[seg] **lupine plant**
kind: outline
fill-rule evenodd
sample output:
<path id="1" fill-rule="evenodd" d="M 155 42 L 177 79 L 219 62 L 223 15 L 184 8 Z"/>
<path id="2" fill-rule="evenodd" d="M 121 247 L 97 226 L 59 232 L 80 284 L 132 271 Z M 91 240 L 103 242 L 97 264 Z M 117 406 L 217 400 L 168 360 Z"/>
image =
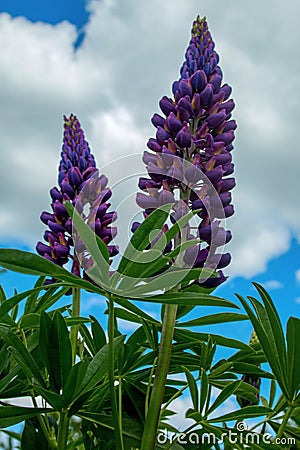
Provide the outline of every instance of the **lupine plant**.
<path id="1" fill-rule="evenodd" d="M 234 187 L 232 152 L 236 122 L 231 116 L 234 106 L 229 85 L 224 83 L 218 55 L 205 19 L 196 18 L 178 81 L 173 82 L 172 97 L 164 96 L 159 103 L 162 114 L 154 114 L 152 122 L 156 130 L 155 137 L 149 139 L 143 158 L 147 174 L 139 179 L 136 203 L 142 210 L 141 221 L 133 223 L 131 240 L 121 255 L 115 241 L 117 230 L 113 223 L 118 215 L 108 202 L 113 194 L 106 176 L 99 173 L 78 119 L 74 114 L 64 118 L 64 133 L 57 187 L 50 190 L 52 212 L 43 212 L 40 219 L 48 228 L 36 246 L 37 254 L 10 249 L 0 249 L 0 264 L 4 269 L 39 276 L 33 288 L 7 299 L 4 290 L 0 289 L 0 426 L 7 442 L 0 443 L 1 448 L 12 448 L 12 437 L 18 442 L 16 447 L 25 450 L 71 449 L 86 450 L 220 449 L 269 448 L 295 447 L 299 441 L 300 408 L 300 319 L 290 317 L 285 334 L 274 304 L 265 289 L 254 283 L 260 298 L 237 296 L 238 304 L 215 295 L 212 291 L 227 280 L 224 272 L 232 257 L 223 249 L 232 237 L 224 221 L 234 213 L 231 191 Z M 254 330 L 249 344 L 214 332 L 201 332 L 201 327 L 249 320 Z M 107 302 L 107 327 L 102 317 L 80 315 L 81 294 L 84 290 L 99 296 L 99 303 Z M 188 394 L 192 406 L 184 413 L 193 423 L 179 431 L 172 422 L 174 400 Z M 161 320 L 148 313 L 138 304 L 142 301 L 154 304 L 161 308 Z M 128 337 L 119 330 L 119 319 L 132 323 L 137 328 Z M 226 347 L 231 356 L 219 359 L 217 349 Z M 235 402 L 235 409 L 223 412 L 228 398 Z M 218 312 L 205 315 L 202 308 L 214 307 Z M 27 406 L 20 406 L 19 397 L 27 397 Z M 251 429 L 246 429 L 245 419 L 252 419 Z M 238 439 L 232 442 L 230 434 L 238 431 Z M 270 390 L 269 399 L 264 395 L 268 386 Z M 21 423 L 22 432 L 13 427 Z"/>

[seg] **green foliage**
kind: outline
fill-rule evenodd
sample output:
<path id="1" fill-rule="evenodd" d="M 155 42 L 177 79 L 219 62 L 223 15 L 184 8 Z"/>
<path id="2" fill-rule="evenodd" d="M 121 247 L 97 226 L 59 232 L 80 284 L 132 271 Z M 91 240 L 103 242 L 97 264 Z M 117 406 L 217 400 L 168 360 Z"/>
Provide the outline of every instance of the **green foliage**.
<path id="1" fill-rule="evenodd" d="M 170 265 L 170 261 L 160 253 L 152 266 L 146 259 L 158 255 L 162 241 L 158 240 L 149 253 L 149 236 L 153 228 L 164 224 L 169 212 L 167 208 L 148 220 L 139 228 L 121 260 L 117 273 L 111 277 L 99 268 L 101 263 L 107 264 L 107 255 L 101 242 L 96 241 L 79 216 L 75 220 L 77 229 L 82 233 L 92 255 L 98 261 L 92 274 L 100 286 L 74 276 L 65 270 L 35 255 L 15 250 L 0 250 L 0 262 L 5 268 L 39 276 L 33 288 L 7 299 L 4 290 L 0 289 L 0 425 L 6 433 L 15 433 L 8 428 L 23 421 L 24 425 L 21 435 L 14 434 L 22 449 L 53 450 L 65 432 L 68 449 L 91 450 L 116 448 L 116 414 L 124 449 L 139 448 L 145 423 L 159 352 L 163 321 L 153 317 L 139 306 L 140 301 L 162 305 L 162 318 L 167 305 L 178 305 L 168 374 L 165 385 L 159 427 L 171 433 L 164 444 L 157 442 L 156 449 L 198 449 L 189 439 L 196 436 L 200 439 L 207 433 L 213 433 L 217 438 L 235 429 L 237 423 L 250 419 L 256 419 L 252 430 L 261 435 L 270 430 L 279 437 L 299 439 L 300 413 L 300 319 L 292 317 L 288 320 L 285 332 L 271 297 L 260 285 L 254 283 L 260 298 L 237 296 L 245 312 L 229 312 L 240 307 L 233 302 L 217 296 L 195 284 L 202 270 L 183 271 Z M 63 296 L 74 288 L 89 291 L 106 297 L 114 302 L 112 335 L 107 337 L 102 320 L 96 316 L 84 317 L 72 314 L 70 298 Z M 250 320 L 258 338 L 257 342 L 248 344 L 221 333 L 200 332 L 202 326 L 219 325 Z M 184 433 L 187 443 L 182 444 L 171 420 L 174 400 L 186 395 L 190 397 L 192 406 L 185 415 L 194 422 Z M 257 387 L 246 382 L 247 376 L 260 378 L 270 389 L 269 398 L 262 396 Z M 118 328 L 119 318 L 136 327 L 128 336 L 123 335 Z M 76 360 L 72 359 L 72 327 L 78 327 L 79 333 L 75 342 Z M 226 359 L 217 359 L 216 349 L 223 345 L 230 354 Z M 218 308 L 216 313 L 205 315 L 200 312 L 204 306 Z M 33 406 L 19 406 L 17 397 L 27 397 Z M 51 285 L 44 285 L 45 276 L 55 277 L 57 281 Z M 170 240 L 178 230 L 174 224 L 165 238 Z M 181 284 L 175 289 L 167 289 L 177 278 L 181 279 Z M 247 405 L 239 409 L 235 397 L 244 399 Z M 224 410 L 229 401 L 237 406 L 228 411 Z M 184 318 L 192 311 L 199 316 L 195 318 Z M 201 448 L 219 448 L 218 444 L 209 446 L 203 443 Z M 162 270 L 159 278 L 155 277 L 156 270 Z M 242 441 L 236 448 L 247 448 Z M 225 448 L 231 444 L 225 436 Z M 254 443 L 253 448 L 265 448 Z M 146 280 L 148 274 L 154 277 Z"/>

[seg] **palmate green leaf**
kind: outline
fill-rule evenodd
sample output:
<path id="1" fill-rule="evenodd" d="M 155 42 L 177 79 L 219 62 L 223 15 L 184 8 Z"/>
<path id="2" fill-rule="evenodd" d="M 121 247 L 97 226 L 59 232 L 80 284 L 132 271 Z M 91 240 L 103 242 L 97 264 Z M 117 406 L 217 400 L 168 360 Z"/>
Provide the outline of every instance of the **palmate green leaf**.
<path id="1" fill-rule="evenodd" d="M 63 409 L 68 407 L 67 403 L 61 395 L 48 389 L 43 388 L 40 386 L 35 386 L 35 390 L 48 404 L 52 406 L 55 411 L 59 411 Z"/>
<path id="2" fill-rule="evenodd" d="M 208 420 L 209 423 L 216 423 L 229 421 L 234 420 L 242 420 L 248 418 L 254 418 L 266 415 L 272 412 L 272 409 L 262 406 L 247 406 L 245 407 L 237 410 L 217 417 L 214 417 Z"/>
<path id="3" fill-rule="evenodd" d="M 101 325 L 98 321 L 94 316 L 90 315 L 91 322 L 91 329 L 94 343 L 96 351 L 100 350 L 106 343 L 106 336 L 104 331 Z"/>
<path id="4" fill-rule="evenodd" d="M 205 316 L 200 317 L 186 322 L 177 323 L 176 327 L 186 327 L 201 326 L 215 324 L 231 322 L 247 320 L 249 320 L 247 315 L 238 313 L 216 313 L 218 314 L 213 314 Z"/>
<path id="5" fill-rule="evenodd" d="M 201 375 L 200 394 L 199 411 L 201 415 L 202 416 L 203 416 L 204 410 L 205 405 L 210 401 L 210 393 L 208 387 L 208 377 L 205 370 L 202 367 L 201 371 Z"/>
<path id="6" fill-rule="evenodd" d="M 6 295 L 4 290 L 1 284 L 0 287 L 0 304 L 1 306 L 2 302 L 6 300 Z"/>
<path id="7" fill-rule="evenodd" d="M 251 347 L 244 343 L 235 339 L 229 338 L 211 333 L 207 333 L 193 332 L 187 329 L 181 329 L 175 328 L 174 333 L 174 339 L 184 340 L 188 342 L 196 341 L 201 343 L 203 341 L 208 342 L 209 339 L 213 339 L 211 340 L 218 345 L 225 346 L 225 347 L 243 349 L 248 349 L 251 353 Z"/>
<path id="8" fill-rule="evenodd" d="M 267 333 L 265 327 L 266 320 L 268 320 L 265 315 L 261 312 L 262 305 L 255 299 L 250 299 L 253 305 L 255 305 L 257 313 L 260 311 L 259 318 L 256 316 L 248 304 L 243 297 L 238 294 L 236 294 L 243 306 L 247 313 L 255 331 L 257 335 L 262 348 L 266 356 L 274 374 L 285 396 L 289 399 L 289 393 L 287 385 L 287 381 L 286 377 L 283 372 L 280 362 L 279 358 L 277 356 L 277 351 L 275 348 L 274 338 L 273 334 L 269 335 Z M 270 333 L 270 323 L 267 328 Z"/>
<path id="9" fill-rule="evenodd" d="M 286 348 L 284 334 L 280 319 L 274 304 L 270 296 L 266 290 L 259 284 L 254 282 L 253 284 L 257 289 L 264 304 L 269 320 L 274 337 L 276 345 L 281 362 L 284 368 L 287 362 L 286 353 Z"/>
<path id="10" fill-rule="evenodd" d="M 287 324 L 287 349 L 288 371 L 288 387 L 292 398 L 296 396 L 299 390 L 300 386 L 300 348 L 299 344 L 300 340 L 300 320 L 294 317 L 290 317 Z"/>
<path id="11" fill-rule="evenodd" d="M 9 386 L 13 379 L 15 379 L 19 373 L 20 370 L 19 367 L 15 367 L 14 369 L 10 370 L 10 371 L 7 375 L 0 379 L 0 394 L 4 391 L 5 391 L 8 386 Z"/>
<path id="12" fill-rule="evenodd" d="M 40 314 L 34 313 L 28 313 L 30 314 L 26 314 L 21 317 L 19 322 L 19 326 L 24 329 L 34 329 L 39 328 L 40 324 Z M 79 325 L 79 324 L 92 322 L 89 318 L 83 317 L 69 317 L 65 318 L 65 319 L 67 326 Z"/>
<path id="13" fill-rule="evenodd" d="M 45 311 L 51 307 L 63 296 L 70 290 L 70 286 L 64 287 L 60 289 L 56 286 L 52 288 L 50 287 L 46 289 L 46 292 L 39 296 L 34 307 L 33 313 L 40 313 L 43 311 Z"/>
<path id="14" fill-rule="evenodd" d="M 50 361 L 49 360 L 48 348 L 50 331 L 52 323 L 52 321 L 50 317 L 46 312 L 42 312 L 40 316 L 39 343 L 39 352 L 40 358 L 43 363 L 47 369 L 48 373 L 51 374 L 51 370 L 52 370 Z M 53 382 L 51 377 L 50 382 L 53 387 Z"/>
<path id="15" fill-rule="evenodd" d="M 13 354 L 16 360 L 21 367 L 24 372 L 29 379 L 34 378 L 41 386 L 45 387 L 45 383 L 42 375 L 34 359 L 24 344 L 14 332 L 3 327 L 0 327 L 0 334 L 4 340 L 6 344 L 10 347 L 10 350 Z"/>
<path id="16" fill-rule="evenodd" d="M 189 305 L 198 306 L 196 305 L 205 306 L 215 306 L 220 307 L 239 308 L 236 304 L 230 301 L 220 297 L 214 296 L 207 294 L 199 294 L 191 292 L 179 292 L 159 294 L 154 296 L 143 297 L 141 298 L 133 296 L 131 298 L 134 300 L 142 300 L 146 302 L 169 304 L 177 304 Z"/>
<path id="17" fill-rule="evenodd" d="M 142 433 L 143 431 L 140 423 L 134 420 L 126 418 L 123 418 L 123 424 L 122 429 L 124 441 L 127 449 L 134 449 L 139 447 L 141 442 Z M 113 436 L 114 426 L 112 417 L 104 414 L 83 411 L 79 411 L 78 416 L 97 425 L 102 435 L 109 436 L 111 435 L 113 441 Z M 155 446 L 155 450 L 183 450 L 183 447 L 176 443 L 170 444 L 169 442 L 165 444 L 160 444 L 158 442 Z"/>
<path id="18" fill-rule="evenodd" d="M 126 275 L 126 274 L 130 273 L 130 269 L 131 263 L 135 261 L 138 253 L 146 249 L 150 243 L 149 237 L 151 232 L 155 230 L 161 230 L 163 226 L 167 220 L 173 204 L 166 204 L 151 213 L 140 225 L 132 236 L 130 241 L 126 249 L 118 267 L 118 273 Z"/>
<path id="19" fill-rule="evenodd" d="M 262 378 L 270 378 L 270 379 L 274 378 L 273 374 L 269 372 L 262 369 L 256 365 L 242 362 L 233 362 L 232 366 L 232 370 L 236 373 L 243 374 L 247 374 L 256 375 Z"/>
<path id="20" fill-rule="evenodd" d="M 62 396 L 64 400 L 67 408 L 71 405 L 81 393 L 80 389 L 81 389 L 82 382 L 85 376 L 89 363 L 87 360 L 83 360 L 72 366 L 72 367 L 67 380 L 64 386 L 63 390 L 63 394 Z"/>
<path id="21" fill-rule="evenodd" d="M 264 329 L 274 355 L 274 359 L 278 362 L 279 369 L 282 374 L 282 379 L 286 380 L 287 376 L 287 362 L 286 349 L 284 337 L 283 332 L 277 313 L 274 313 L 274 306 L 270 298 L 264 289 L 260 286 L 261 290 L 259 292 L 262 299 L 265 305 L 263 305 L 256 299 L 250 296 L 247 297 L 251 302 L 255 310 L 256 310 L 257 316 Z M 257 290 L 259 286 L 256 284 Z"/>
<path id="22" fill-rule="evenodd" d="M 198 411 L 199 405 L 199 396 L 197 384 L 193 376 L 189 370 L 189 369 L 183 366 L 183 369 L 185 373 L 190 392 L 193 405 L 195 411 Z"/>
<path id="23" fill-rule="evenodd" d="M 12 426 L 36 415 L 45 413 L 52 412 L 52 409 L 46 408 L 33 408 L 14 406 L 0 406 L 0 428 L 4 428 Z"/>
<path id="24" fill-rule="evenodd" d="M 195 211 L 190 211 L 175 222 L 157 241 L 153 247 L 154 249 L 158 248 L 161 252 L 165 247 L 165 245 L 171 241 L 174 237 L 180 233 L 192 218 L 195 215 L 200 211 L 198 210 L 193 210 Z"/>
<path id="25" fill-rule="evenodd" d="M 29 295 L 25 304 L 24 310 L 24 314 L 34 313 L 34 307 L 37 301 L 39 291 L 37 290 L 36 290 Z M 45 281 L 45 277 L 43 276 L 38 278 L 34 286 L 35 288 L 43 286 Z"/>
<path id="26" fill-rule="evenodd" d="M 63 281 L 67 282 L 70 287 L 78 287 L 97 293 L 103 294 L 103 289 L 100 288 L 78 277 L 65 269 L 38 255 L 32 253 L 19 250 L 7 249 L 0 249 L 0 265 L 10 270 L 21 273 L 40 276 L 40 275 L 53 277 Z M 6 302 L 0 306 L 0 316 L 2 312 L 2 306 L 6 306 Z M 46 286 L 35 288 L 37 290 L 46 289 Z M 56 284 L 50 286 L 52 287 L 59 286 L 62 284 Z M 22 293 L 23 297 L 24 298 L 27 296 Z M 9 312 L 6 310 L 7 306 L 5 308 L 5 312 Z M 32 288 L 31 292 L 34 292 Z"/>
<path id="27" fill-rule="evenodd" d="M 114 299 L 115 303 L 116 303 L 123 307 L 123 308 L 144 319 L 154 323 L 158 322 L 152 317 L 134 304 L 130 301 L 124 298 L 120 297 L 115 297 Z"/>
<path id="28" fill-rule="evenodd" d="M 96 354 L 89 364 L 86 371 L 85 375 L 80 386 L 80 395 L 82 395 L 86 392 L 92 389 L 107 375 L 108 369 L 108 344 L 105 344 Z M 124 342 L 125 336 L 121 335 L 114 339 L 115 357 L 117 358 L 119 352 Z"/>
<path id="29" fill-rule="evenodd" d="M 107 281 L 109 276 L 109 252 L 107 246 L 95 233 L 85 222 L 71 202 L 67 201 L 64 204 L 71 218 L 72 216 L 73 225 L 82 240 L 85 244 L 93 259 L 95 264 L 97 264 L 103 271 L 103 279 Z"/>
<path id="30" fill-rule="evenodd" d="M 48 341 L 47 352 L 52 376 L 55 381 L 56 386 L 60 389 L 64 387 L 72 367 L 72 355 L 71 344 L 69 336 L 69 332 L 65 321 L 62 315 L 57 311 L 55 311 L 49 332 Z"/>
<path id="31" fill-rule="evenodd" d="M 204 278 L 208 278 L 213 275 L 215 271 L 211 269 L 207 269 L 203 268 L 202 269 L 180 268 L 174 266 L 169 268 L 166 272 L 157 275 L 151 278 L 144 280 L 142 284 L 125 289 L 123 288 L 122 296 L 138 298 L 143 298 L 153 292 L 161 290 L 169 290 L 177 285 L 182 282 L 194 281 L 199 279 L 199 277 Z M 142 280 L 138 280 L 139 282 Z"/>
<path id="32" fill-rule="evenodd" d="M 24 450 L 36 450 L 37 446 L 37 433 L 35 427 L 31 421 L 27 419 L 24 426 L 21 438 L 21 449 Z"/>
<path id="33" fill-rule="evenodd" d="M 213 403 L 208 409 L 206 413 L 205 417 L 207 417 L 221 405 L 232 395 L 236 392 L 239 387 L 242 381 L 238 380 L 230 383 L 225 387 L 217 397 Z"/>
<path id="34" fill-rule="evenodd" d="M 120 319 L 125 320 L 129 322 L 140 324 L 142 319 L 141 317 L 122 308 L 115 307 L 114 311 L 115 313 L 115 317 Z"/>
<path id="35" fill-rule="evenodd" d="M 21 328 L 26 329 L 32 329 L 37 328 L 39 327 L 40 319 L 40 314 L 30 313 L 29 313 L 21 316 L 21 317 L 18 324 Z"/>

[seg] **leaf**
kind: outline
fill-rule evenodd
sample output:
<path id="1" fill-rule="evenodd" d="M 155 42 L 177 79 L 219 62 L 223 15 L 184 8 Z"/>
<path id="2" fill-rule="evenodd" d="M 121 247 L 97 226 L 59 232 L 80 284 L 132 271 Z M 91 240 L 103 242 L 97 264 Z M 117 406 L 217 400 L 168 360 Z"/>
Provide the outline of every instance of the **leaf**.
<path id="1" fill-rule="evenodd" d="M 7 249 L 0 249 L 0 265 L 10 270 L 21 273 L 40 276 L 41 275 L 53 277 L 68 282 L 72 286 L 77 286 L 87 290 L 100 293 L 104 293 L 100 288 L 78 277 L 65 269 L 38 255 L 32 253 L 19 250 Z M 34 289 L 46 289 L 46 286 Z M 5 305 L 1 305 L 0 310 L 0 316 L 2 311 L 1 308 Z M 23 298 L 27 297 L 23 294 Z M 34 288 L 30 291 L 33 292 Z"/>
<path id="2" fill-rule="evenodd" d="M 134 323 L 141 324 L 141 317 L 135 314 L 130 312 L 123 308 L 121 308 L 115 307 L 114 311 L 115 313 L 115 317 L 130 322 Z"/>
<path id="3" fill-rule="evenodd" d="M 193 405 L 195 411 L 198 411 L 199 401 L 199 397 L 197 384 L 193 376 L 189 370 L 185 367 L 183 367 L 183 369 L 185 373 L 190 392 Z"/>
<path id="4" fill-rule="evenodd" d="M 51 374 L 52 369 L 51 364 L 49 360 L 48 348 L 49 342 L 49 338 L 52 321 L 48 314 L 46 312 L 42 312 L 40 316 L 39 342 L 39 352 L 40 358 L 43 363 L 47 369 L 48 373 Z M 52 377 L 50 381 L 52 385 Z"/>
<path id="5" fill-rule="evenodd" d="M 5 390 L 10 384 L 17 376 L 19 372 L 19 367 L 15 367 L 14 369 L 10 370 L 10 372 L 0 380 L 0 393 L 4 392 Z"/>
<path id="6" fill-rule="evenodd" d="M 29 313 L 21 316 L 19 323 L 19 326 L 24 329 L 29 328 L 29 329 L 38 328 L 39 326 L 40 319 L 40 315 L 39 314 Z"/>
<path id="7" fill-rule="evenodd" d="M 223 298 L 206 294 L 200 294 L 182 291 L 178 291 L 177 293 L 169 293 L 159 294 L 155 296 L 151 296 L 140 298 L 136 298 L 134 294 L 131 299 L 137 300 L 141 300 L 154 303 L 175 304 L 191 305 L 195 306 L 199 305 L 204 306 L 213 306 L 234 308 L 238 308 L 234 303 L 228 300 L 223 299 Z"/>
<path id="8" fill-rule="evenodd" d="M 46 402 L 53 407 L 55 411 L 59 411 L 67 407 L 68 406 L 62 396 L 59 394 L 50 390 L 51 389 L 45 389 L 40 386 L 35 386 L 35 389 L 39 395 L 41 395 Z"/>
<path id="9" fill-rule="evenodd" d="M 232 322 L 238 321 L 249 320 L 247 315 L 238 313 L 216 313 L 218 314 L 213 314 L 205 316 L 185 322 L 179 323 L 178 322 L 177 327 L 184 327 L 202 326 L 206 325 L 223 323 Z"/>
<path id="10" fill-rule="evenodd" d="M 29 379 L 35 378 L 37 382 L 41 384 L 41 386 L 45 387 L 44 379 L 34 359 L 27 349 L 23 343 L 13 331 L 7 330 L 0 326 L 0 333 L 13 354 L 15 358 L 22 368 L 24 372 Z"/>
<path id="11" fill-rule="evenodd" d="M 175 328 L 174 333 L 174 339 L 181 339 L 187 341 L 187 342 L 192 341 L 196 341 L 200 343 L 203 341 L 207 342 L 211 338 L 213 342 L 219 345 L 232 348 L 246 349 L 250 347 L 242 342 L 237 340 L 210 333 L 205 333 L 193 332 L 189 330 L 185 329 L 181 329 Z"/>
<path id="12" fill-rule="evenodd" d="M 126 449 L 134 449 L 140 446 L 142 431 L 140 423 L 131 419 L 123 418 L 123 426 L 122 428 L 124 440 L 126 444 Z M 97 424 L 97 428 L 100 428 L 100 432 L 105 435 L 111 435 L 113 441 L 113 434 L 114 426 L 112 417 L 105 414 L 90 412 L 83 411 L 79 411 L 78 416 L 93 423 L 93 424 Z M 174 442 L 171 447 L 168 438 L 165 443 L 161 444 L 158 442 L 155 446 L 155 450 L 167 449 L 176 450 L 183 450 L 183 448 L 178 444 Z"/>
<path id="13" fill-rule="evenodd" d="M 232 365 L 232 370 L 237 373 L 241 374 L 245 374 L 256 375 L 262 378 L 274 378 L 273 374 L 271 374 L 271 373 L 261 369 L 261 368 L 254 364 L 247 363 L 241 362 L 234 362 Z"/>
<path id="14" fill-rule="evenodd" d="M 206 278 L 210 276 L 215 272 L 210 269 L 202 269 L 180 268 L 174 266 L 164 272 L 146 280 L 145 279 L 145 283 L 137 286 L 135 286 L 131 289 L 123 289 L 124 293 L 122 295 L 127 297 L 131 297 L 137 298 L 163 289 L 168 290 L 176 286 L 180 283 L 186 281 L 191 281 L 198 280 L 201 273 L 204 278 Z"/>
<path id="15" fill-rule="evenodd" d="M 80 393 L 83 394 L 89 390 L 94 388 L 102 379 L 103 377 L 107 375 L 108 369 L 108 344 L 105 344 L 96 354 L 89 364 L 86 371 L 85 375 L 82 381 L 80 389 Z M 114 339 L 115 353 L 116 358 L 124 341 L 125 337 L 121 335 Z"/>
<path id="16" fill-rule="evenodd" d="M 67 380 L 63 389 L 63 398 L 65 401 L 67 408 L 72 404 L 81 393 L 81 388 L 82 382 L 84 378 L 89 364 L 87 360 L 83 360 L 73 366 L 72 367 Z"/>
<path id="17" fill-rule="evenodd" d="M 283 329 L 281 325 L 280 319 L 273 302 L 270 296 L 266 290 L 259 284 L 254 282 L 254 285 L 258 291 L 264 304 L 269 320 L 273 333 L 275 341 L 277 347 L 280 360 L 283 367 L 286 367 L 286 348 L 284 334 Z"/>
<path id="18" fill-rule="evenodd" d="M 157 209 L 150 214 L 140 225 L 132 236 L 130 241 L 124 253 L 117 270 L 120 274 L 127 275 L 130 271 L 131 262 L 135 262 L 137 256 L 141 251 L 145 250 L 150 243 L 149 238 L 151 231 L 157 230 L 161 230 L 164 224 L 168 218 L 170 211 L 172 207 L 172 204 L 167 204 Z"/>
<path id="19" fill-rule="evenodd" d="M 132 312 L 132 313 L 149 321 L 154 323 L 158 323 L 158 321 L 156 320 L 148 314 L 141 309 L 136 306 L 135 304 L 128 300 L 124 298 L 120 297 L 114 297 L 115 304 L 116 303 L 117 303 L 125 309 Z"/>
<path id="20" fill-rule="evenodd" d="M 93 337 L 93 341 L 97 352 L 99 350 L 106 344 L 106 336 L 104 331 L 102 327 L 95 317 L 91 315 L 90 314 L 91 323 L 92 321 L 91 328 Z"/>
<path id="21" fill-rule="evenodd" d="M 207 403 L 209 391 L 208 393 L 208 378 L 205 370 L 202 367 L 201 372 L 200 396 L 199 412 L 203 417 L 203 412 L 205 404 Z"/>
<path id="22" fill-rule="evenodd" d="M 27 419 L 24 426 L 21 439 L 21 449 L 24 450 L 34 450 L 36 449 L 36 445 L 37 433 L 35 427 L 31 421 Z"/>
<path id="23" fill-rule="evenodd" d="M 43 311 L 45 311 L 52 306 L 63 296 L 70 290 L 70 286 L 60 288 L 59 290 L 57 285 L 51 289 L 51 287 L 47 288 L 46 292 L 42 295 L 39 296 L 35 305 L 34 310 L 35 313 L 40 313 Z"/>
<path id="24" fill-rule="evenodd" d="M 25 304 L 24 310 L 24 314 L 34 313 L 34 307 L 36 303 L 38 295 L 39 290 L 35 290 L 37 291 L 34 291 L 29 295 Z M 34 288 L 43 286 L 45 281 L 45 277 L 39 277 L 36 282 L 34 286 Z"/>
<path id="25" fill-rule="evenodd" d="M 232 395 L 234 394 L 239 387 L 242 381 L 238 380 L 230 383 L 225 387 L 217 397 L 213 403 L 209 408 L 206 413 L 206 417 L 207 417 L 221 405 Z"/>
<path id="26" fill-rule="evenodd" d="M 96 282 L 101 281 L 97 284 L 100 284 L 104 287 L 109 285 L 109 252 L 107 246 L 95 233 L 85 222 L 78 212 L 69 201 L 64 203 L 71 217 L 75 228 L 78 234 L 86 246 L 88 251 L 93 259 L 94 266 L 85 272 Z"/>
<path id="27" fill-rule="evenodd" d="M 71 370 L 72 364 L 72 353 L 69 332 L 63 317 L 58 311 L 55 311 L 50 328 L 47 352 L 52 376 L 58 389 L 63 388 Z"/>
<path id="28" fill-rule="evenodd" d="M 0 406 L 0 428 L 5 428 L 16 424 L 32 417 L 36 416 L 36 415 L 45 413 L 52 412 L 52 410 L 47 408 L 33 408 L 14 406 Z"/>
<path id="29" fill-rule="evenodd" d="M 300 320 L 294 317 L 290 317 L 287 324 L 287 349 L 288 371 L 288 387 L 290 391 L 291 397 L 293 397 L 297 394 L 300 387 L 300 349 L 299 345 L 300 339 Z"/>
<path id="30" fill-rule="evenodd" d="M 286 382 L 286 378 L 283 374 L 282 370 L 280 366 L 280 362 L 277 357 L 277 352 L 274 351 L 274 343 L 270 342 L 269 337 L 272 341 L 274 336 L 268 336 L 266 332 L 264 327 L 261 322 L 253 312 L 243 297 L 238 294 L 236 294 L 246 311 L 257 335 L 260 343 L 277 380 L 285 396 L 289 399 L 289 393 Z M 252 298 L 252 303 L 259 303 L 258 301 L 254 302 Z"/>
<path id="31" fill-rule="evenodd" d="M 208 422 L 212 423 L 223 422 L 234 420 L 242 420 L 248 418 L 254 418 L 266 415 L 272 412 L 273 411 L 269 408 L 262 406 L 247 406 L 245 407 L 240 409 L 223 415 L 217 417 L 211 418 Z"/>

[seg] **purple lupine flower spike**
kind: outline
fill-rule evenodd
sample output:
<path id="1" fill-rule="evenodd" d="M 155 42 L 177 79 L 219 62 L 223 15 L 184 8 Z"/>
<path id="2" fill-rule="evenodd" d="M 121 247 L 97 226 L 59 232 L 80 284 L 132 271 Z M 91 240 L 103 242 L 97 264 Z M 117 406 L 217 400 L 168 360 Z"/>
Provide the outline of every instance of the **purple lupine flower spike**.
<path id="1" fill-rule="evenodd" d="M 52 212 L 43 212 L 40 217 L 43 223 L 50 229 L 44 232 L 44 239 L 47 243 L 37 242 L 36 249 L 40 255 L 61 266 L 72 260 L 71 272 L 80 277 L 80 266 L 77 256 L 78 248 L 80 251 L 80 242 L 74 242 L 72 232 L 72 221 L 63 203 L 66 199 L 71 201 L 78 211 L 87 221 L 97 234 L 107 245 L 111 256 L 117 255 L 118 251 L 117 247 L 113 245 L 108 245 L 116 235 L 116 228 L 110 226 L 116 218 L 115 212 L 109 212 L 110 203 L 106 202 L 111 196 L 111 191 L 107 186 L 108 180 L 104 175 L 98 176 L 95 160 L 85 139 L 83 131 L 77 117 L 73 114 L 69 117 L 64 116 L 64 135 L 59 168 L 58 183 L 59 187 L 53 187 L 50 191 Z M 90 205 L 90 211 L 87 219 L 83 213 L 83 200 L 88 194 Z"/>
<path id="2" fill-rule="evenodd" d="M 200 221 L 196 235 L 190 238 L 201 238 L 201 242 L 195 249 L 194 267 L 211 267 L 216 269 L 218 276 L 202 282 L 203 286 L 214 287 L 226 280 L 221 270 L 230 263 L 230 255 L 217 253 L 217 248 L 221 247 L 231 239 L 231 233 L 222 228 L 220 219 L 229 217 L 234 213 L 230 192 L 236 184 L 234 178 L 230 177 L 234 169 L 231 153 L 233 148 L 234 132 L 237 123 L 230 117 L 235 104 L 230 98 L 231 86 L 222 83 L 223 75 L 219 64 L 219 58 L 205 19 L 198 16 L 192 26 L 192 36 L 185 55 L 185 60 L 180 71 L 180 77 L 172 86 L 173 98 L 164 96 L 159 103 L 162 114 L 153 114 L 152 123 L 156 129 L 156 137 L 149 140 L 147 146 L 152 152 L 145 151 L 143 159 L 149 175 L 148 179 L 144 177 L 140 179 L 139 186 L 144 193 L 137 194 L 137 204 L 145 210 L 144 215 L 148 215 L 163 203 L 179 197 L 185 201 L 188 208 L 199 210 L 198 214 Z M 178 220 L 178 210 L 172 220 Z M 190 254 L 186 253 L 186 260 L 190 260 Z M 134 230 L 138 225 L 134 223 Z"/>

